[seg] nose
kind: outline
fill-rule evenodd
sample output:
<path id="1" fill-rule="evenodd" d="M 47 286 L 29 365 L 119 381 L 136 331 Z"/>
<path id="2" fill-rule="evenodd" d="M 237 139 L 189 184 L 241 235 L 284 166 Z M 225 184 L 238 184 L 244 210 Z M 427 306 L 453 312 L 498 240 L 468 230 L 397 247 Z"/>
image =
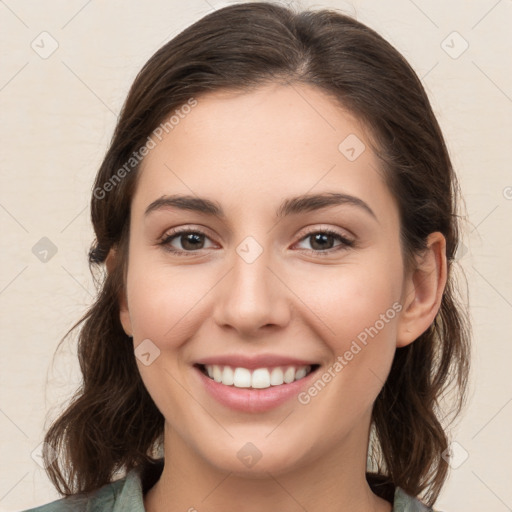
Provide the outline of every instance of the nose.
<path id="1" fill-rule="evenodd" d="M 268 329 L 277 329 L 285 327 L 290 322 L 290 302 L 292 294 L 277 270 L 272 268 L 272 259 L 268 251 L 264 250 L 254 261 L 236 252 L 234 254 L 231 268 L 216 288 L 214 319 L 218 326 L 224 329 L 230 328 L 236 331 L 239 338 L 253 338 L 258 336 L 260 332 L 268 335 Z"/>

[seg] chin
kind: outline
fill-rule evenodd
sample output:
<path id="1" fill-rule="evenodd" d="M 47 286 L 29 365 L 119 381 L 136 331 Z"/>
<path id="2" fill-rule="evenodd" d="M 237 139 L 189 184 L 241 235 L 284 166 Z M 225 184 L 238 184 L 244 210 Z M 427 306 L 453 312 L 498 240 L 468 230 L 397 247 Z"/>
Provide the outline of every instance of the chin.
<path id="1" fill-rule="evenodd" d="M 268 478 L 268 473 L 274 474 L 285 473 L 291 470 L 298 465 L 301 465 L 301 459 L 296 449 L 291 446 L 288 451 L 281 443 L 281 450 L 277 450 L 273 444 L 263 440 L 259 443 L 256 439 L 254 442 L 248 441 L 238 442 L 234 441 L 230 446 L 221 446 L 212 447 L 208 452 L 203 455 L 210 465 L 216 467 L 223 472 L 228 472 L 240 477 L 263 479 Z M 292 457 L 291 452 L 295 452 Z"/>

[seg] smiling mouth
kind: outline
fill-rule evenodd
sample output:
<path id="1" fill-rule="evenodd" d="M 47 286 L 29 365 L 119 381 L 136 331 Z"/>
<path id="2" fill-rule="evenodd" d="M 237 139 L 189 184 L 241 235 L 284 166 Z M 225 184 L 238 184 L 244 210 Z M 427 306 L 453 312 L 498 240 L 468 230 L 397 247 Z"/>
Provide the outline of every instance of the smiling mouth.
<path id="1" fill-rule="evenodd" d="M 303 379 L 318 369 L 320 365 L 318 364 L 299 366 L 288 365 L 269 368 L 257 368 L 252 370 L 241 367 L 234 367 L 226 365 L 212 365 L 194 364 L 205 376 L 218 383 L 231 387 L 257 389 L 266 389 L 275 386 L 285 385 Z"/>

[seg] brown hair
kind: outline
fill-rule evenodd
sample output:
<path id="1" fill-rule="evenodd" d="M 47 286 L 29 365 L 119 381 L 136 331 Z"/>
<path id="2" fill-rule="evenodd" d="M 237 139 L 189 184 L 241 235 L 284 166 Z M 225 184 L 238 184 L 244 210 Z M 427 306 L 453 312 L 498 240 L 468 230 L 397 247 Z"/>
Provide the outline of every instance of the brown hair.
<path id="1" fill-rule="evenodd" d="M 147 141 L 154 129 L 187 100 L 220 89 L 245 92 L 267 83 L 303 83 L 318 87 L 364 123 L 373 137 L 372 147 L 381 160 L 387 183 L 399 206 L 402 249 L 408 266 L 413 264 L 412 256 L 423 250 L 429 233 L 439 231 L 446 237 L 448 278 L 439 312 L 429 329 L 410 345 L 397 349 L 390 374 L 375 402 L 372 415 L 371 458 L 375 471 L 366 474 L 376 493 L 391 501 L 390 484 L 433 504 L 447 476 L 447 464 L 442 454 L 449 446 L 440 401 L 448 390 L 454 390 L 450 412 L 459 415 L 465 402 L 469 366 L 470 328 L 467 315 L 455 295 L 453 267 L 459 239 L 459 217 L 456 212 L 457 182 L 443 137 L 420 80 L 401 54 L 373 30 L 336 10 L 295 11 L 276 4 L 255 2 L 227 6 L 198 20 L 157 51 L 137 75 L 121 112 L 112 140 L 96 178 L 91 205 L 92 221 L 96 237 L 89 254 L 91 273 L 101 268 L 111 248 L 117 249 L 117 263 L 111 273 L 104 272 L 96 279 L 99 290 L 97 300 L 65 336 L 82 323 L 78 343 L 78 353 L 83 382 L 64 412 L 53 422 L 46 435 L 43 453 L 48 475 L 59 492 L 64 495 L 91 491 L 111 481 L 114 475 L 152 461 L 162 441 L 164 419 L 143 384 L 136 365 L 132 343 L 120 325 L 118 300 L 124 289 L 129 231 L 130 206 L 136 184 L 137 165 L 129 172 L 118 172 Z M 60 455 L 52 461 L 51 450 Z"/>

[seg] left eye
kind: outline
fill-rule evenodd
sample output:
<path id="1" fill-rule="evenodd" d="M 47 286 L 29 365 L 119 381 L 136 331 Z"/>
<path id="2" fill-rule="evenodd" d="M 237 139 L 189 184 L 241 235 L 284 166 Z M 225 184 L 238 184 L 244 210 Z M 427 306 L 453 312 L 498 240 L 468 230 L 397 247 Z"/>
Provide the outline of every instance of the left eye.
<path id="1" fill-rule="evenodd" d="M 308 240 L 312 240 L 311 245 L 313 247 L 317 246 L 317 249 L 306 249 L 310 252 L 318 253 L 321 254 L 328 253 L 354 246 L 354 242 L 348 239 L 335 231 L 327 229 L 317 231 L 311 232 L 301 239 L 301 241 Z M 326 244 L 330 246 L 333 239 L 341 242 L 337 247 L 326 247 Z"/>

